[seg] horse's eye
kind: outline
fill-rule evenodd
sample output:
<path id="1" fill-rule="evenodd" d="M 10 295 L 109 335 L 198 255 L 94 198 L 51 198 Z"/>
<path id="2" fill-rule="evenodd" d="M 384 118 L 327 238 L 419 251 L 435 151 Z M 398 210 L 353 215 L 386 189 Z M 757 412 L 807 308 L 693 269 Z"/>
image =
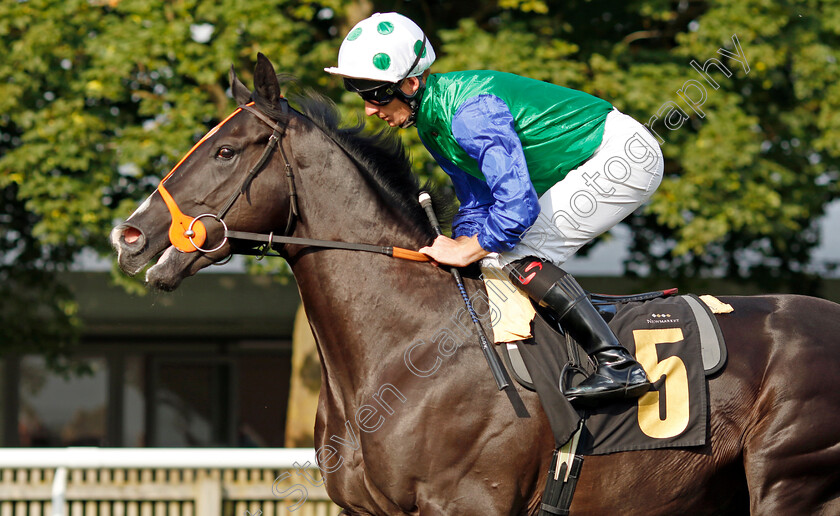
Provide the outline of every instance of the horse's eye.
<path id="1" fill-rule="evenodd" d="M 227 160 L 231 159 L 237 154 L 232 148 L 228 147 L 221 147 L 217 152 L 216 157 Z"/>

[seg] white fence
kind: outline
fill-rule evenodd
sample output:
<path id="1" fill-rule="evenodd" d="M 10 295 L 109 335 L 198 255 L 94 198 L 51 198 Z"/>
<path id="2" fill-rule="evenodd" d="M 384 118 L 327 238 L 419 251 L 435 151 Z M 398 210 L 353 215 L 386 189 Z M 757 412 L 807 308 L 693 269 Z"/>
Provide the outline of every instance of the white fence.
<path id="1" fill-rule="evenodd" d="M 269 516 L 293 514 L 297 516 L 335 516 L 340 510 L 326 497 L 319 471 L 314 466 L 314 450 L 310 448 L 285 449 L 245 448 L 83 448 L 0 448 L 0 516 Z"/>

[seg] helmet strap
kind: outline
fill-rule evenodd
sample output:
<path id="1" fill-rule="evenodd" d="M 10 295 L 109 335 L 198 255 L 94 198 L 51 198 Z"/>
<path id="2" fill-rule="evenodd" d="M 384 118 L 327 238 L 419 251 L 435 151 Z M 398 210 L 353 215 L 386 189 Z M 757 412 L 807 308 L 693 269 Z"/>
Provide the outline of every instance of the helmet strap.
<path id="1" fill-rule="evenodd" d="M 416 122 L 417 115 L 422 98 L 422 93 L 425 88 L 425 83 L 421 73 L 418 77 L 420 83 L 418 88 L 413 94 L 409 95 L 405 94 L 399 86 L 411 73 L 417 65 L 425 52 L 427 37 L 424 32 L 422 42 L 418 52 L 417 51 L 414 61 L 404 76 L 398 83 L 397 95 L 409 106 L 411 113 L 407 120 L 399 127 L 406 128 L 413 126 Z"/>
<path id="2" fill-rule="evenodd" d="M 425 82 L 421 74 L 418 78 L 420 82 L 417 90 L 413 93 L 409 95 L 404 93 L 401 88 L 397 92 L 397 96 L 410 107 L 411 113 L 404 123 L 399 126 L 402 128 L 408 128 L 415 125 L 417 116 L 425 88 Z"/>

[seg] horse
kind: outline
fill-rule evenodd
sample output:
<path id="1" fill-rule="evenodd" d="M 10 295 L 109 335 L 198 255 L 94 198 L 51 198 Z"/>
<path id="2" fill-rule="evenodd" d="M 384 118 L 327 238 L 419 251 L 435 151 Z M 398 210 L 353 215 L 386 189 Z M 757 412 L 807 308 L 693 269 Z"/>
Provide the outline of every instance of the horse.
<path id="1" fill-rule="evenodd" d="M 430 264 L 370 253 L 286 243 L 279 250 L 295 276 L 320 356 L 322 379 L 315 429 L 317 458 L 330 498 L 349 515 L 538 515 L 555 443 L 536 394 L 515 386 L 531 418 L 517 418 L 508 398 L 498 392 L 477 345 L 441 339 L 441 332 L 465 306 L 448 272 Z M 183 279 L 249 245 L 225 237 L 225 227 L 239 231 L 374 244 L 419 249 L 435 236 L 415 198 L 419 187 L 402 146 L 389 133 L 365 133 L 360 126 L 340 127 L 334 104 L 314 93 L 306 93 L 290 108 L 269 59 L 258 56 L 252 93 L 231 71 L 232 95 L 241 107 L 204 137 L 126 221 L 113 229 L 111 239 L 123 272 L 134 275 L 160 254 L 145 276 L 150 287 L 175 290 Z M 571 507 L 571 514 L 840 514 L 840 306 L 825 300 L 789 294 L 720 298 L 735 310 L 718 320 L 728 346 L 727 368 L 708 381 L 709 433 L 705 446 L 628 452 L 586 457 Z M 470 294 L 485 288 L 480 280 L 466 276 L 465 287 Z"/>

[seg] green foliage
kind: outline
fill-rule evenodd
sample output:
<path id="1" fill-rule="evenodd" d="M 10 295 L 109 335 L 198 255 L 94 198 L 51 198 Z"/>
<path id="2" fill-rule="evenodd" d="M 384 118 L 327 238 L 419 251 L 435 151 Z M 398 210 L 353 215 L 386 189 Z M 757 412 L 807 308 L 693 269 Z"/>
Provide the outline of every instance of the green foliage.
<path id="1" fill-rule="evenodd" d="M 3 258 L 0 266 L 0 352 L 44 352 L 52 362 L 75 343 L 78 325 L 72 295 L 57 280 L 53 264 L 68 260 L 60 248 L 43 248 L 32 234 L 34 218 L 17 197 L 17 186 L 11 185 L 0 191 L 2 198 L 0 205 L 0 252 Z"/>
<path id="2" fill-rule="evenodd" d="M 251 1 L 45 0 L 0 2 L 0 123 L 0 189 L 4 200 L 0 216 L 0 274 L 2 301 L 0 312 L 0 353 L 44 342 L 45 349 L 64 350 L 72 340 L 77 323 L 70 294 L 60 286 L 59 276 L 85 248 L 104 255 L 109 253 L 108 233 L 115 220 L 126 217 L 197 138 L 233 109 L 235 103 L 226 96 L 228 70 L 232 63 L 249 82 L 257 52 L 269 54 L 279 68 L 313 84 L 325 81 L 321 69 L 334 53 L 329 20 L 322 21 L 318 13 L 339 13 L 339 2 L 305 3 L 276 0 Z"/>
<path id="3" fill-rule="evenodd" d="M 837 197 L 840 125 L 836 116 L 840 101 L 834 89 L 840 76 L 837 31 L 840 25 L 821 13 L 837 10 L 837 2 L 783 1 L 710 2 L 707 10 L 693 21 L 692 29 L 676 34 L 673 55 L 702 62 L 711 57 L 719 58 L 734 72 L 730 79 L 718 74 L 719 90 L 707 88 L 709 97 L 702 109 L 708 113 L 703 119 L 692 113 L 691 126 L 680 129 L 677 137 L 666 136 L 665 149 L 673 170 L 650 206 L 642 238 L 637 243 L 634 258 L 650 267 L 657 262 L 686 276 L 715 272 L 738 278 L 749 277 L 766 285 L 804 290 L 812 284 L 801 279 L 815 270 L 810 263 L 810 252 L 818 242 L 816 219 L 824 213 L 825 204 Z M 717 53 L 720 47 L 733 51 L 734 34 L 748 60 L 748 68 Z"/>
<path id="4" fill-rule="evenodd" d="M 484 17 L 462 17 L 454 28 L 439 30 L 441 55 L 436 70 L 486 68 L 514 72 L 593 93 L 641 121 L 648 123 L 667 102 L 675 102 L 690 118 L 679 129 L 666 130 L 661 119 L 650 126 L 664 139 L 662 146 L 666 159 L 666 178 L 650 205 L 630 221 L 634 236 L 628 272 L 683 277 L 713 274 L 762 282 L 768 288 L 807 290 L 814 284 L 801 279 L 819 269 L 810 263 L 810 253 L 818 243 L 817 221 L 828 202 L 837 198 L 840 121 L 839 13 L 838 2 L 749 0 L 745 1 L 687 2 L 643 0 L 631 2 L 546 2 L 549 11 L 536 15 L 522 1 L 500 2 L 502 8 Z M 701 65 L 711 58 L 719 59 L 732 73 L 729 78 L 711 68 L 719 88 L 713 88 L 689 64 L 693 60 Z M 704 85 L 706 100 L 695 111 L 678 93 L 691 79 Z M 735 53 L 734 35 L 747 61 L 743 64 L 718 52 L 720 48 Z"/>
<path id="5" fill-rule="evenodd" d="M 349 26 L 373 11 L 398 10 L 415 19 L 429 34 L 439 56 L 435 71 L 492 67 L 595 93 L 641 121 L 648 121 L 668 101 L 676 102 L 691 118 L 677 130 L 658 129 L 666 158 L 666 180 L 644 213 L 630 220 L 635 236 L 629 272 L 690 276 L 716 272 L 738 278 L 759 274 L 794 281 L 810 271 L 809 256 L 817 241 L 816 220 L 836 196 L 840 150 L 840 12 L 836 0 L 601 1 L 505 0 L 478 3 L 254 0 L 11 0 L 0 3 L 0 191 L 4 202 L 0 211 L 0 282 L 2 293 L 0 351 L 33 341 L 67 342 L 75 323 L 71 299 L 55 280 L 83 249 L 109 253 L 107 234 L 114 222 L 127 216 L 194 141 L 234 108 L 226 93 L 228 69 L 232 63 L 248 85 L 257 52 L 266 53 L 280 70 L 335 99 L 350 122 L 361 114 L 362 102 L 321 69 L 335 64 L 338 47 Z M 714 56 L 733 71 L 731 78 L 718 74 L 719 89 L 708 88 L 702 118 L 676 94 L 688 80 L 701 78 L 688 64 L 693 59 L 701 63 Z M 443 185 L 445 176 L 428 156 L 413 131 L 401 131 L 418 173 Z M 750 69 L 718 53 L 719 48 L 734 50 L 732 36 L 736 34 Z"/>

